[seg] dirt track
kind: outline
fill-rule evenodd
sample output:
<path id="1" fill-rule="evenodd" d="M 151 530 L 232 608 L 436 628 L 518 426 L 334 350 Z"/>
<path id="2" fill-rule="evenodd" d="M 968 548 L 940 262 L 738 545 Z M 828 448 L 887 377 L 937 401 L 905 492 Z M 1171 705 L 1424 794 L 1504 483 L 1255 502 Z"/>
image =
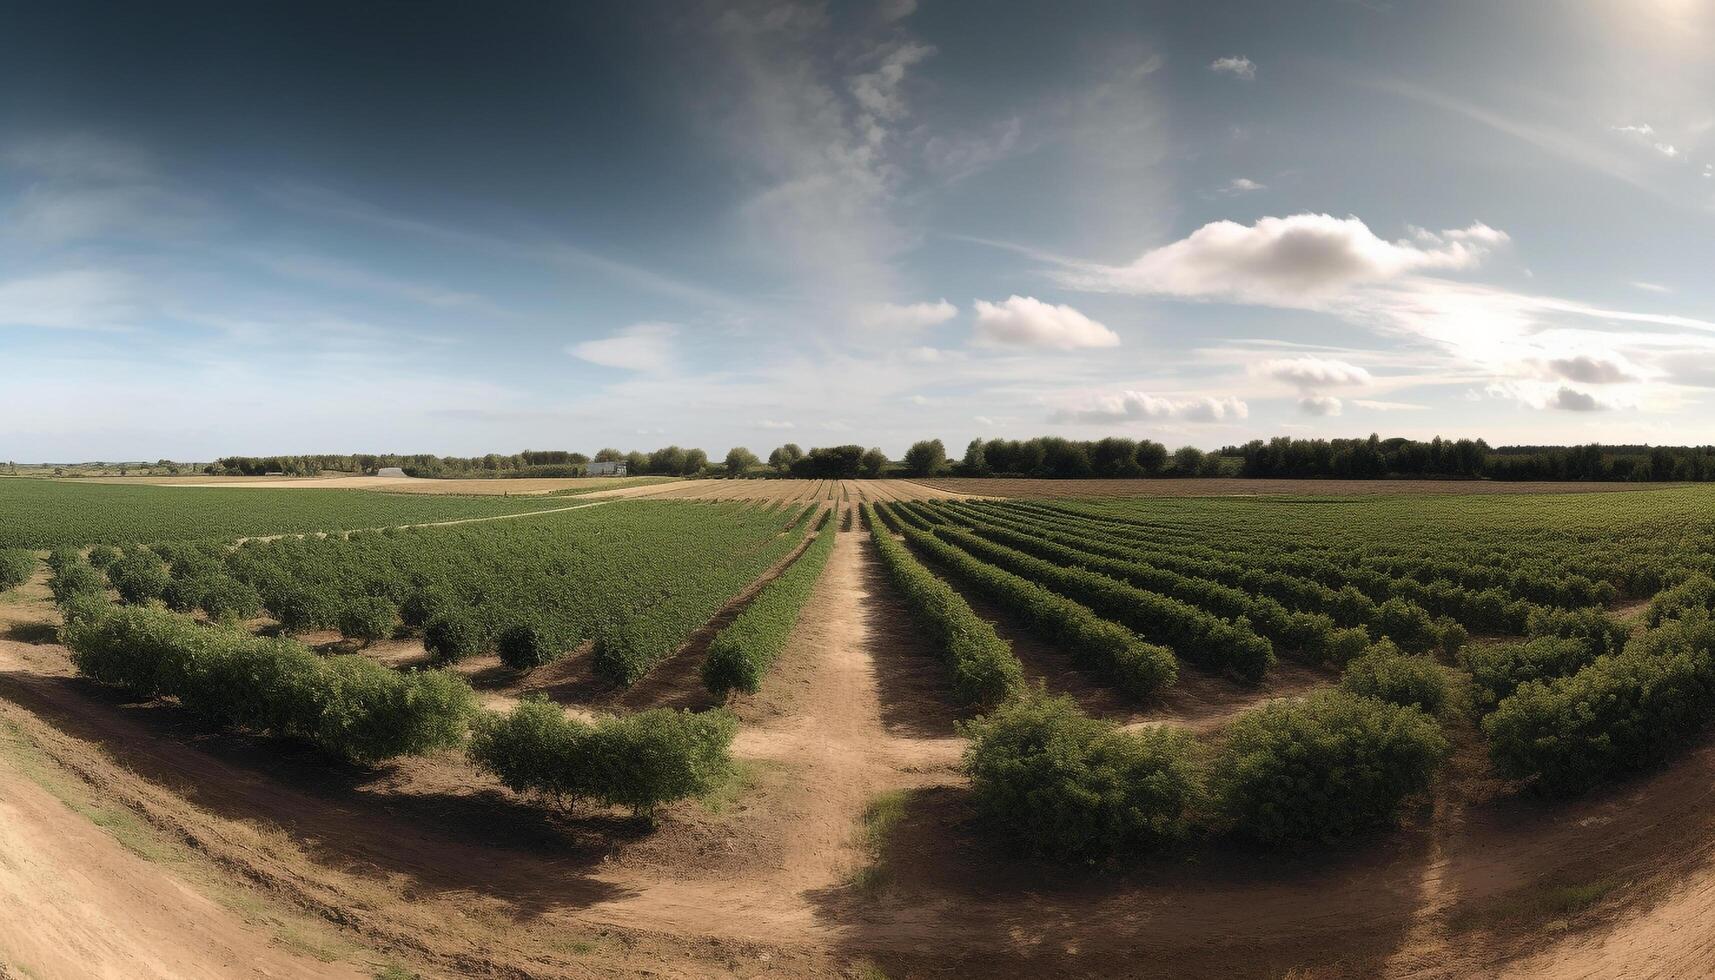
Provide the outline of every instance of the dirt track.
<path id="1" fill-rule="evenodd" d="M 17 627 L 0 641 L 0 715 L 105 800 L 192 841 L 199 851 L 293 905 L 337 920 L 354 939 L 438 975 L 840 976 L 871 963 L 890 976 L 1008 974 L 1231 976 L 1602 976 L 1703 976 L 1715 937 L 1708 904 L 1715 899 L 1715 739 L 1707 739 L 1664 770 L 1584 801 L 1550 806 L 1501 794 L 1457 764 L 1433 809 L 1414 814 L 1405 829 L 1335 849 L 1283 855 L 1206 845 L 1109 873 L 1051 867 L 1004 854 L 972 827 L 939 668 L 881 578 L 864 532 L 843 532 L 801 623 L 761 694 L 734 705 L 745 722 L 736 750 L 751 771 L 749 788 L 717 813 L 692 803 L 671 809 L 655 832 L 614 816 L 562 817 L 508 793 L 449 755 L 354 771 L 277 740 L 211 734 L 168 706 L 135 706 L 70 676 L 64 651 Z M 126 914 L 117 894 L 172 895 L 171 872 L 140 860 L 123 868 L 61 849 L 50 860 L 91 880 L 93 921 Z M 864 803 L 888 788 L 914 791 L 886 857 L 886 884 L 866 889 L 850 877 L 867 857 L 853 842 Z M 26 850 L 56 843 L 67 820 L 100 834 L 64 809 L 16 807 L 3 812 Z M 234 933 L 194 948 L 172 931 L 135 939 L 137 960 L 189 948 L 215 976 L 225 948 L 260 941 Z M 1560 911 L 1548 899 L 1559 887 L 1609 882 L 1591 908 Z M 1188 720 L 1222 708 L 1213 692 L 1184 706 Z M 0 864 L 0 905 L 26 891 Z"/>

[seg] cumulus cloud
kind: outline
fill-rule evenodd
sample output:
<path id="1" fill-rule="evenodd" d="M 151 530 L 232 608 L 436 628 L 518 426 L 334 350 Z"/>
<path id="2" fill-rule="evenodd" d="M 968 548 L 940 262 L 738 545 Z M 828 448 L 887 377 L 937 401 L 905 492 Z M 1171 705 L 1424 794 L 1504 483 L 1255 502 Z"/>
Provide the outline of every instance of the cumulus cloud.
<path id="1" fill-rule="evenodd" d="M 1560 386 L 1546 406 L 1564 411 L 1586 412 L 1599 411 L 1609 407 L 1589 393 L 1582 392 L 1566 386 Z"/>
<path id="2" fill-rule="evenodd" d="M 1388 242 L 1378 237 L 1357 217 L 1337 218 L 1327 214 L 1302 213 L 1285 217 L 1265 217 L 1248 226 L 1227 220 L 1209 223 L 1185 238 L 1147 252 L 1127 266 L 1078 266 L 1060 274 L 1071 285 L 1092 290 L 1200 298 L 1229 297 L 1244 300 L 1292 305 L 1330 296 L 1356 284 L 1388 280 L 1419 270 L 1467 268 L 1476 264 L 1492 247 L 1508 240 L 1507 234 L 1483 224 L 1437 233 L 1416 228 L 1412 241 Z"/>
<path id="3" fill-rule="evenodd" d="M 1072 422 L 1102 423 L 1145 420 L 1208 423 L 1242 420 L 1249 416 L 1249 408 L 1245 402 L 1233 397 L 1170 398 L 1129 390 L 1115 394 L 1100 396 L 1082 407 L 1057 410 L 1050 415 L 1050 421 L 1065 423 Z"/>
<path id="4" fill-rule="evenodd" d="M 1387 401 L 1360 399 L 1355 399 L 1351 402 L 1358 407 L 1374 411 L 1388 412 L 1399 411 L 1427 411 L 1430 407 L 1421 404 Z"/>
<path id="5" fill-rule="evenodd" d="M 1255 374 L 1272 378 L 1307 390 L 1335 386 L 1367 385 L 1373 378 L 1366 368 L 1343 361 L 1310 356 L 1273 359 L 1254 364 L 1251 370 Z"/>
<path id="6" fill-rule="evenodd" d="M 1301 398 L 1298 404 L 1300 412 L 1309 415 L 1323 417 L 1342 415 L 1343 403 L 1338 397 L 1323 395 L 1312 395 Z"/>
<path id="7" fill-rule="evenodd" d="M 1240 55 L 1219 57 L 1209 64 L 1209 69 L 1218 73 L 1230 73 L 1236 77 L 1247 81 L 1252 80 L 1256 77 L 1256 65 L 1247 57 Z"/>
<path id="8" fill-rule="evenodd" d="M 866 305 L 857 311 L 856 318 L 860 326 L 872 329 L 909 329 L 924 328 L 944 323 L 957 315 L 958 307 L 942 298 L 935 302 L 921 302 L 910 304 L 879 303 Z"/>
<path id="9" fill-rule="evenodd" d="M 1235 196 L 1266 189 L 1266 185 L 1252 179 L 1238 176 L 1222 187 L 1222 193 L 1231 196 Z"/>
<path id="10" fill-rule="evenodd" d="M 1112 330 L 1068 305 L 1052 305 L 1031 297 L 1013 295 L 999 304 L 976 299 L 976 338 L 979 345 L 993 347 L 1026 347 L 1060 350 L 1113 347 L 1120 345 L 1120 338 Z"/>
<path id="11" fill-rule="evenodd" d="M 1646 281 L 1634 280 L 1629 283 L 1634 288 L 1648 292 L 1663 294 L 1673 292 L 1670 288 L 1664 285 Z"/>
<path id="12" fill-rule="evenodd" d="M 1581 354 L 1547 360 L 1545 367 L 1552 376 L 1570 381 L 1588 384 L 1613 384 L 1633 382 L 1641 380 L 1639 371 L 1619 358 L 1605 355 Z"/>
<path id="13" fill-rule="evenodd" d="M 615 336 L 573 344 L 566 349 L 571 355 L 598 365 L 642 372 L 658 372 L 666 369 L 673 360 L 673 341 L 679 330 L 673 324 L 657 323 L 639 323 L 626 328 Z"/>

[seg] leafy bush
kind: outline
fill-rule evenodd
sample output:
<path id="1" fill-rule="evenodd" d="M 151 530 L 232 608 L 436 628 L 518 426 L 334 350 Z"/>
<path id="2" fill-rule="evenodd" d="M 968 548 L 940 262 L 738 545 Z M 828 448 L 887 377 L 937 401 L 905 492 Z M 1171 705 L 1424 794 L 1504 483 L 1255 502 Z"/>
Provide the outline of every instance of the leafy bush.
<path id="1" fill-rule="evenodd" d="M 866 504 L 863 509 L 884 570 L 920 625 L 925 628 L 951 669 L 955 696 L 966 706 L 992 706 L 1010 697 L 1022 683 L 1023 669 L 1008 643 L 995 632 L 993 626 L 976 615 L 962 597 L 922 565 L 880 525 L 875 507 Z"/>
<path id="2" fill-rule="evenodd" d="M 264 602 L 270 615 L 279 622 L 285 633 L 297 634 L 335 626 L 337 617 L 337 609 L 334 597 L 327 589 L 310 586 L 284 588 Z"/>
<path id="3" fill-rule="evenodd" d="M 0 593 L 26 583 L 34 571 L 36 562 L 34 554 L 26 549 L 0 549 Z"/>
<path id="4" fill-rule="evenodd" d="M 1689 613 L 1707 613 L 1715 609 L 1715 579 L 1706 574 L 1699 572 L 1690 575 L 1674 586 L 1658 593 L 1650 602 L 1647 615 L 1647 624 L 1653 628 L 1672 618 L 1678 618 Z"/>
<path id="5" fill-rule="evenodd" d="M 1631 627 L 1618 621 L 1597 607 L 1574 610 L 1544 609 L 1533 612 L 1529 618 L 1526 631 L 1528 636 L 1535 637 L 1551 636 L 1579 640 L 1586 646 L 1591 659 L 1606 653 L 1617 653 L 1622 650 L 1632 631 Z"/>
<path id="6" fill-rule="evenodd" d="M 1415 603 L 1399 598 L 1388 599 L 1377 607 L 1374 629 L 1378 639 L 1390 639 L 1401 649 L 1413 652 L 1424 652 L 1440 646 L 1440 634 L 1433 619 L 1427 611 Z"/>
<path id="7" fill-rule="evenodd" d="M 555 639 L 545 625 L 533 622 L 515 623 L 505 628 L 498 634 L 496 644 L 499 657 L 506 666 L 516 670 L 528 670 L 555 660 L 564 652 L 564 643 Z"/>
<path id="8" fill-rule="evenodd" d="M 1669 623 L 1636 637 L 1620 654 L 1601 656 L 1574 674 L 1549 681 L 1535 680 L 1522 684 L 1481 722 L 1490 743 L 1490 755 L 1500 773 L 1510 778 L 1531 780 L 1536 788 L 1551 795 L 1583 792 L 1612 776 L 1653 765 L 1715 718 L 1715 625 L 1706 620 Z"/>
<path id="9" fill-rule="evenodd" d="M 1063 858 L 1092 859 L 1148 848 L 1183 836 L 1201 793 L 1189 735 L 1163 727 L 1131 733 L 1083 714 L 1069 697 L 1049 697 L 1039 688 L 960 726 L 971 742 L 962 765 L 972 781 L 975 803 L 983 818 L 1032 852 Z"/>
<path id="10" fill-rule="evenodd" d="M 292 640 L 259 638 L 239 630 L 203 626 L 186 616 L 147 607 L 110 607 L 101 614 L 80 615 L 69 622 L 64 635 L 78 669 L 87 676 L 143 697 L 174 696 L 188 710 L 209 720 L 304 739 L 353 762 L 370 763 L 401 754 L 420 754 L 460 744 L 476 706 L 475 695 L 461 679 L 443 672 L 400 673 L 360 656 L 320 657 Z"/>
<path id="11" fill-rule="evenodd" d="M 734 621 L 716 635 L 710 645 L 702 670 L 703 682 L 711 692 L 721 696 L 733 689 L 754 693 L 788 639 L 803 607 L 818 581 L 836 542 L 836 531 L 825 524 L 818 535 L 793 564 L 766 586 Z"/>
<path id="12" fill-rule="evenodd" d="M 69 566 L 79 564 L 85 564 L 84 558 L 77 549 L 69 546 L 60 546 L 52 549 L 45 561 L 51 572 L 58 572 Z"/>
<path id="13" fill-rule="evenodd" d="M 248 584 L 220 574 L 202 585 L 200 597 L 201 606 L 212 620 L 241 622 L 257 616 L 261 612 L 262 600 L 257 590 Z"/>
<path id="14" fill-rule="evenodd" d="M 1427 657 L 1404 654 L 1390 641 L 1384 640 L 1348 664 L 1342 676 L 1341 687 L 1354 694 L 1374 698 L 1404 707 L 1415 707 L 1433 715 L 1440 714 L 1449 704 L 1450 686 L 1446 670 Z"/>
<path id="15" fill-rule="evenodd" d="M 1395 821 L 1406 798 L 1426 791 L 1448 751 L 1448 744 L 1435 721 L 1422 712 L 1338 690 L 1324 690 L 1297 702 L 1275 702 L 1247 712 L 1231 725 L 1212 779 L 1216 809 L 1238 834 L 1267 844 L 1332 840 Z"/>
<path id="16" fill-rule="evenodd" d="M 169 579 L 166 567 L 156 555 L 142 548 L 127 553 L 107 566 L 106 575 L 124 603 L 134 605 L 147 604 L 150 600 L 161 598 Z"/>
<path id="17" fill-rule="evenodd" d="M 1461 655 L 1460 664 L 1472 676 L 1475 707 L 1479 713 L 1486 714 L 1524 683 L 1536 680 L 1550 680 L 1571 674 L 1586 666 L 1600 655 L 1586 639 L 1542 636 L 1523 642 L 1468 648 Z"/>
<path id="18" fill-rule="evenodd" d="M 360 641 L 365 646 L 374 641 L 390 637 L 393 633 L 398 616 L 398 610 L 390 600 L 376 596 L 364 596 L 349 600 L 341 610 L 338 617 L 338 628 L 343 637 Z"/>
<path id="19" fill-rule="evenodd" d="M 88 562 L 97 569 L 104 569 L 121 558 L 121 552 L 116 548 L 110 545 L 98 545 L 90 548 L 87 557 Z"/>
<path id="20" fill-rule="evenodd" d="M 1324 653 L 1324 662 L 1338 666 L 1346 664 L 1369 649 L 1371 644 L 1367 631 L 1362 627 L 1355 626 L 1334 631 L 1329 637 Z"/>
<path id="21" fill-rule="evenodd" d="M 487 638 L 469 609 L 452 608 L 443 611 L 425 625 L 423 632 L 423 646 L 438 663 L 450 663 L 480 654 L 486 646 Z"/>
<path id="22" fill-rule="evenodd" d="M 202 580 L 175 578 L 168 581 L 162 592 L 163 602 L 169 610 L 179 613 L 190 613 L 201 607 L 204 594 L 210 583 Z"/>
<path id="23" fill-rule="evenodd" d="M 105 603 L 107 584 L 104 576 L 91 566 L 79 560 L 71 563 L 62 563 L 53 570 L 48 585 L 56 603 L 63 608 L 79 597 L 98 599 Z"/>
<path id="24" fill-rule="evenodd" d="M 656 709 L 621 718 L 604 718 L 593 725 L 567 716 L 559 706 L 541 697 L 528 697 L 506 714 L 486 713 L 474 724 L 468 752 L 472 761 L 517 792 L 542 792 L 566 805 L 590 799 L 604 804 L 629 806 L 643 814 L 666 802 L 707 792 L 731 773 L 730 744 L 736 730 L 736 720 L 724 710 L 698 713 Z"/>
<path id="25" fill-rule="evenodd" d="M 444 589 L 429 585 L 414 587 L 401 604 L 400 613 L 402 622 L 408 627 L 415 629 L 423 627 L 446 607 L 452 604 Z"/>

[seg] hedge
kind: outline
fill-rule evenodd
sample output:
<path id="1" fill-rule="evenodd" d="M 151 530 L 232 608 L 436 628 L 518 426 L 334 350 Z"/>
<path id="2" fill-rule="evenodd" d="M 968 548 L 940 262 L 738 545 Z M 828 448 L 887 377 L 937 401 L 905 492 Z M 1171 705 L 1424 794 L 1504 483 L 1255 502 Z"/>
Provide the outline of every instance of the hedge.
<path id="1" fill-rule="evenodd" d="M 874 506 L 863 504 L 865 517 L 886 575 L 903 598 L 920 625 L 926 629 L 952 671 L 955 697 L 965 706 L 984 707 L 995 705 L 1011 696 L 1022 684 L 1023 668 L 1008 643 L 997 634 L 992 625 L 978 617 L 959 594 L 921 564 L 879 523 Z"/>
<path id="2" fill-rule="evenodd" d="M 147 604 L 150 600 L 161 598 L 169 579 L 166 565 L 153 553 L 141 548 L 127 553 L 119 559 L 109 564 L 105 570 L 107 577 L 117 592 L 121 601 L 133 605 Z"/>
<path id="3" fill-rule="evenodd" d="M 1354 694 L 1377 699 L 1404 707 L 1416 707 L 1431 715 L 1438 715 L 1449 706 L 1451 687 L 1447 673 L 1439 664 L 1427 657 L 1402 653 L 1391 641 L 1383 640 L 1347 665 L 1341 679 L 1341 688 Z"/>
<path id="4" fill-rule="evenodd" d="M 964 770 L 971 777 L 974 802 L 983 819 L 1030 851 L 1057 858 L 1092 859 L 1153 847 L 1184 836 L 1201 792 L 1190 735 L 1164 726 L 1132 733 L 1082 713 L 1068 696 L 1049 697 L 1039 688 L 961 726 L 961 732 L 972 740 L 964 758 Z"/>
<path id="5" fill-rule="evenodd" d="M 1655 764 L 1715 718 L 1715 624 L 1702 619 L 1668 624 L 1638 636 L 1620 654 L 1602 656 L 1569 677 L 1524 683 L 1481 722 L 1495 767 L 1508 778 L 1527 780 L 1542 793 L 1565 795 L 1582 792 L 1615 775 Z"/>
<path id="6" fill-rule="evenodd" d="M 475 721 L 467 754 L 474 764 L 493 774 L 514 791 L 543 793 L 565 804 L 588 800 L 626 806 L 644 815 L 663 803 L 708 792 L 731 774 L 730 745 L 738 726 L 735 718 L 725 711 L 695 712 L 654 709 L 627 716 L 603 718 L 593 725 L 567 716 L 561 707 L 542 697 L 528 697 L 506 713 L 485 712 Z"/>
<path id="7" fill-rule="evenodd" d="M 91 597 L 106 600 L 107 583 L 102 573 L 80 560 L 69 562 L 62 562 L 53 568 L 49 581 L 49 588 L 57 605 L 65 607 L 79 597 Z"/>
<path id="8" fill-rule="evenodd" d="M 528 670 L 556 660 L 564 653 L 568 643 L 563 638 L 556 636 L 547 625 L 537 622 L 519 622 L 503 628 L 496 638 L 496 646 L 499 657 L 506 666 L 516 670 Z"/>
<path id="9" fill-rule="evenodd" d="M 1137 697 L 1148 697 L 1177 682 L 1178 669 L 1172 649 L 1143 641 L 1128 628 L 1100 617 L 1087 607 L 1013 573 L 987 563 L 919 528 L 907 526 L 903 533 L 914 548 L 962 584 L 983 593 L 1022 617 L 1032 628 L 1111 681 L 1117 687 Z"/>
<path id="10" fill-rule="evenodd" d="M 259 638 L 238 630 L 200 625 L 185 615 L 144 607 L 110 607 L 98 614 L 79 616 L 68 623 L 64 636 L 79 672 L 99 682 L 115 685 L 141 698 L 174 696 L 186 709 L 212 721 L 303 739 L 352 762 L 369 764 L 399 755 L 420 754 L 459 745 L 476 708 L 475 695 L 462 679 L 442 671 L 401 673 L 359 656 L 321 657 L 292 640 Z"/>
<path id="11" fill-rule="evenodd" d="M 1647 615 L 1647 623 L 1652 628 L 1660 625 L 1666 620 L 1697 612 L 1707 613 L 1715 607 L 1715 578 L 1700 572 L 1691 574 L 1674 586 L 1658 593 L 1650 602 Z"/>
<path id="12" fill-rule="evenodd" d="M 1227 730 L 1225 744 L 1213 769 L 1212 788 L 1216 811 L 1237 835 L 1268 844 L 1333 840 L 1394 822 L 1407 798 L 1426 791 L 1450 748 L 1437 723 L 1421 711 L 1334 689 L 1320 691 L 1300 701 L 1270 703 L 1241 715 Z"/>
<path id="13" fill-rule="evenodd" d="M 476 618 L 469 610 L 462 607 L 450 607 L 439 613 L 423 627 L 422 645 L 437 663 L 451 663 L 482 653 L 489 642 Z"/>
<path id="14" fill-rule="evenodd" d="M 836 541 L 836 533 L 825 518 L 815 539 L 793 564 L 766 586 L 734 621 L 718 633 L 711 643 L 702 670 L 705 686 L 714 694 L 723 695 L 734 689 L 754 693 L 786 643 L 803 607 L 827 563 Z"/>
<path id="15" fill-rule="evenodd" d="M 1576 610 L 1538 610 L 1529 617 L 1526 633 L 1532 637 L 1551 636 L 1579 640 L 1587 647 L 1591 659 L 1606 653 L 1618 653 L 1623 649 L 1632 631 L 1632 627 L 1615 619 L 1600 608 L 1587 608 Z"/>
<path id="16" fill-rule="evenodd" d="M 36 560 L 33 553 L 24 549 L 0 549 L 0 592 L 4 592 L 21 585 L 28 581 L 34 571 Z"/>
<path id="17" fill-rule="evenodd" d="M 1524 683 L 1539 680 L 1548 681 L 1574 673 L 1591 663 L 1601 652 L 1586 639 L 1542 636 L 1522 642 L 1470 648 L 1461 653 L 1460 664 L 1472 677 L 1474 692 L 1474 706 L 1479 713 L 1488 714 L 1503 699 L 1511 695 Z"/>
<path id="18" fill-rule="evenodd" d="M 341 610 L 338 617 L 338 627 L 343 637 L 357 640 L 366 645 L 377 640 L 388 638 L 393 634 L 398 617 L 398 609 L 390 599 L 377 596 L 365 596 L 350 600 Z"/>

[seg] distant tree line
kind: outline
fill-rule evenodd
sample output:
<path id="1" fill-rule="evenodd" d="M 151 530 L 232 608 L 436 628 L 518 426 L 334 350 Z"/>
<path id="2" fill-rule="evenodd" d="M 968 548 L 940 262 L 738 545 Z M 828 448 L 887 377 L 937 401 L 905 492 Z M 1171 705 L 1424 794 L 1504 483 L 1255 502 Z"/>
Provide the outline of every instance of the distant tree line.
<path id="1" fill-rule="evenodd" d="M 712 461 L 704 450 L 671 446 L 647 452 L 602 448 L 592 456 L 558 449 L 470 457 L 446 457 L 427 454 L 351 454 L 222 457 L 204 471 L 224 475 L 314 475 L 328 471 L 369 474 L 393 466 L 416 478 L 581 477 L 590 462 L 624 461 L 630 475 L 781 477 L 828 479 L 953 476 L 1063 478 L 1211 477 L 1322 479 L 1434 478 L 1557 481 L 1697 482 L 1715 480 L 1715 446 L 1683 447 L 1616 445 L 1490 447 L 1483 439 L 1383 439 L 1373 434 L 1367 438 L 1335 439 L 1272 438 L 1207 452 L 1188 445 L 1171 451 L 1161 442 L 1115 437 L 1084 441 L 1055 437 L 971 440 L 961 458 L 950 458 L 941 439 L 919 440 L 896 462 L 879 449 L 852 444 L 808 449 L 791 442 L 772 450 L 765 461 L 745 446 L 732 448 L 721 461 Z M 156 467 L 176 466 L 163 459 Z"/>

